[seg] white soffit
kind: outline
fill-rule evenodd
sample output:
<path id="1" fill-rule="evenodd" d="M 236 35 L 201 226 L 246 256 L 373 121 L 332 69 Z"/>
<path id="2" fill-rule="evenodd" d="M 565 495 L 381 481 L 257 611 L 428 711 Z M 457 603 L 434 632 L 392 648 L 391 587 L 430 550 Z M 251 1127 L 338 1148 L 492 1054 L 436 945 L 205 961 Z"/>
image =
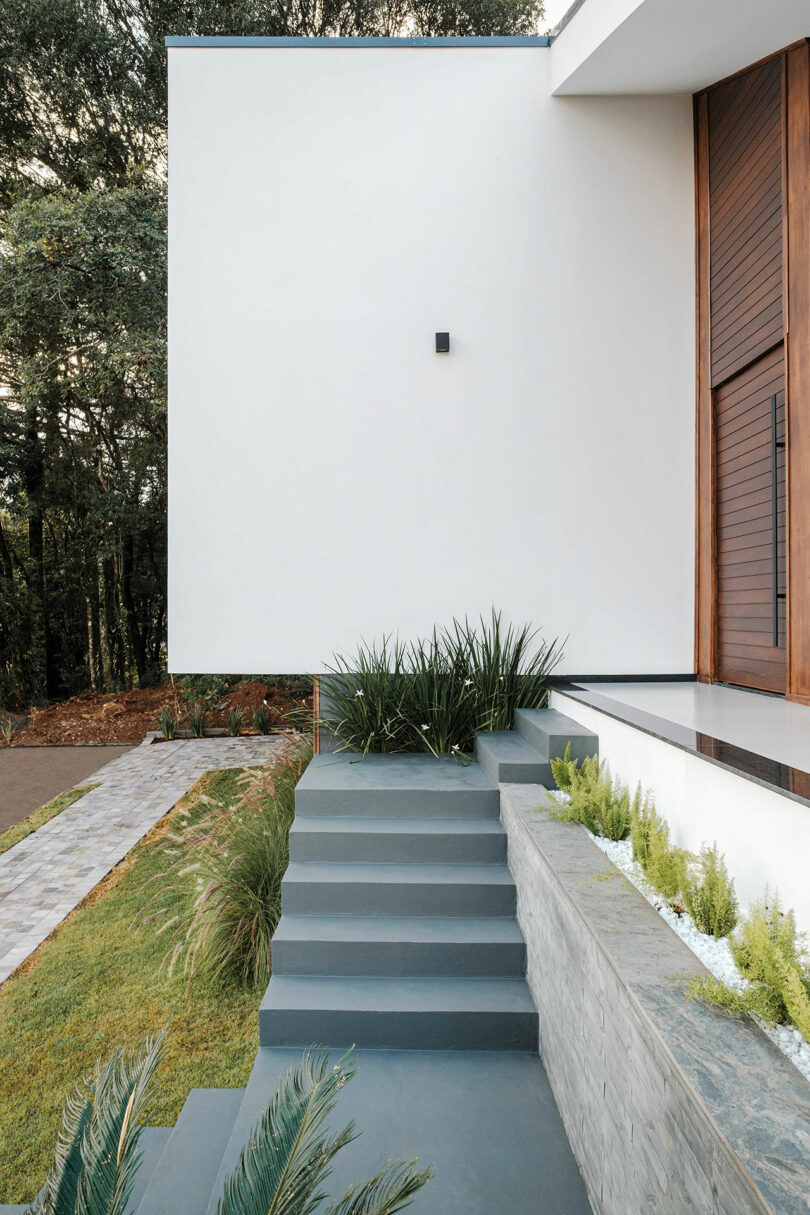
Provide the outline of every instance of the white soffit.
<path id="1" fill-rule="evenodd" d="M 735 0 L 584 0 L 552 44 L 552 92 L 558 95 L 583 95 L 693 93 L 810 34 L 810 0 Z"/>

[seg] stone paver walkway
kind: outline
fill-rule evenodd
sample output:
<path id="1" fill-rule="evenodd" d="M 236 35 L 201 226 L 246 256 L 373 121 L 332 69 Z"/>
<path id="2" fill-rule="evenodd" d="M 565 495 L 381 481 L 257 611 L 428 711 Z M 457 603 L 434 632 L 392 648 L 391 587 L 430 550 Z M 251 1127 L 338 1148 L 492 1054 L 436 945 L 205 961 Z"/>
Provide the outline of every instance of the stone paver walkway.
<path id="1" fill-rule="evenodd" d="M 5 980 L 174 804 L 205 771 L 266 763 L 284 744 L 279 735 L 174 741 L 151 745 L 148 741 L 102 767 L 84 783 L 100 782 L 99 786 L 0 857 L 0 984 Z"/>

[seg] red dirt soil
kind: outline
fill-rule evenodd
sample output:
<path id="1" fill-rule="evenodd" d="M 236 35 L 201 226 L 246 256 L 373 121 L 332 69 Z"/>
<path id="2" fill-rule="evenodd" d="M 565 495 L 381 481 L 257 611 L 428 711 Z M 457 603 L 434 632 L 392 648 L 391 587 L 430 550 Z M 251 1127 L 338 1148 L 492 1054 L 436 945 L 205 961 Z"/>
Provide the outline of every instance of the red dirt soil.
<path id="1" fill-rule="evenodd" d="M 118 693 L 83 693 L 66 701 L 28 710 L 26 720 L 16 717 L 20 724 L 11 746 L 98 744 L 140 742 L 148 732 L 158 729 L 156 715 L 163 706 L 171 706 L 179 720 L 180 729 L 185 726 L 184 716 L 189 706 L 181 694 L 180 687 L 167 682 L 159 687 L 131 690 Z M 229 708 L 243 707 L 242 733 L 252 733 L 252 711 L 265 704 L 272 728 L 276 730 L 286 728 L 293 724 L 288 715 L 297 710 L 312 709 L 312 696 L 303 701 L 292 699 L 282 687 L 258 681 L 236 684 L 208 713 L 207 727 L 224 727 Z"/>

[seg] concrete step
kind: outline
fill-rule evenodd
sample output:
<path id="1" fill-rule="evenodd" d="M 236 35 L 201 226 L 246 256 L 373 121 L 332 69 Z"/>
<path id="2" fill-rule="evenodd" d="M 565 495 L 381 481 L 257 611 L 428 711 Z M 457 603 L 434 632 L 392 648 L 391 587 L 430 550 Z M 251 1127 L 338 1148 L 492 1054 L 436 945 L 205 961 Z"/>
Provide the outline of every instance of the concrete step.
<path id="1" fill-rule="evenodd" d="M 571 746 L 571 757 L 580 761 L 598 753 L 598 737 L 577 722 L 556 710 L 550 709 L 529 710 L 517 709 L 515 716 L 515 729 L 522 738 L 545 758 L 561 758 L 569 742 Z"/>
<path id="2" fill-rule="evenodd" d="M 408 976 L 481 976 L 522 978 L 525 971 L 525 944 L 516 920 L 506 916 L 491 918 L 461 918 L 289 915 L 283 914 L 272 942 L 273 975 Z"/>
<path id="3" fill-rule="evenodd" d="M 301 816 L 358 817 L 390 818 L 394 817 L 431 818 L 499 818 L 498 790 L 479 764 L 459 762 L 449 757 L 372 755 L 362 757 L 351 753 L 316 755 L 296 787 L 296 810 Z"/>
<path id="4" fill-rule="evenodd" d="M 244 1089 L 194 1089 L 190 1093 L 173 1128 L 136 1208 L 137 1215 L 199 1215 L 207 1206 L 225 1148 L 244 1094 Z"/>
<path id="5" fill-rule="evenodd" d="M 553 783 L 551 768 L 548 760 L 518 734 L 512 731 L 495 731 L 480 734 L 476 737 L 475 752 L 481 767 L 496 784 L 502 782 L 515 782 L 548 785 Z"/>
<path id="6" fill-rule="evenodd" d="M 169 1141 L 174 1128 L 154 1127 L 145 1127 L 140 1139 L 141 1163 L 136 1174 L 127 1209 L 132 1215 L 139 1210 L 140 1204 Z"/>
<path id="7" fill-rule="evenodd" d="M 290 835 L 290 856 L 292 861 L 322 861 L 415 862 L 496 863 L 506 859 L 506 835 L 499 821 L 493 818 L 466 819 L 364 818 L 341 817 L 332 819 L 321 816 L 307 817 L 299 815 L 294 821 Z"/>
<path id="8" fill-rule="evenodd" d="M 435 1176 L 408 1208 L 408 1215 L 574 1215 L 592 1215 L 540 1058 L 535 1054 L 506 1051 L 484 1052 L 361 1051 L 356 1052 L 357 1074 L 342 1091 L 329 1125 L 334 1134 L 354 1118 L 359 1134 L 335 1159 L 325 1189 L 331 1199 L 343 1194 L 350 1184 L 374 1175 L 385 1160 L 418 1158 L 421 1168 L 434 1163 Z M 224 1180 L 236 1164 L 242 1147 L 288 1069 L 301 1060 L 301 1048 L 263 1048 L 259 1050 L 207 1214 L 215 1215 Z M 329 1054 L 335 1063 L 342 1052 L 333 1049 Z"/>
<path id="9" fill-rule="evenodd" d="M 282 883 L 282 904 L 285 914 L 305 915 L 408 916 L 471 916 L 482 917 L 515 915 L 516 906 L 515 887 L 508 867 L 496 864 L 399 864 L 297 861 L 290 863 Z"/>
<path id="10" fill-rule="evenodd" d="M 260 1045 L 287 1046 L 328 1042 L 329 1046 L 410 1050 L 537 1050 L 539 1020 L 526 984 L 523 980 L 490 978 L 426 978 L 312 977 L 277 975 L 271 979 L 260 1009 Z"/>

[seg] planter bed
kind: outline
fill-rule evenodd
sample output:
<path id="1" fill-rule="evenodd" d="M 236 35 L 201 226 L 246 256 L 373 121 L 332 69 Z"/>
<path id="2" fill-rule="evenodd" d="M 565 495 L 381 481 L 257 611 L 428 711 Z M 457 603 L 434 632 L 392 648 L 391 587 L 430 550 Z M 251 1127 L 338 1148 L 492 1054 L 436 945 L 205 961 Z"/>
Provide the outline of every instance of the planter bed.
<path id="1" fill-rule="evenodd" d="M 502 785 L 501 816 L 509 838 L 509 862 L 518 890 L 518 917 L 527 945 L 529 980 L 539 1012 L 542 1057 L 595 1211 L 612 1215 L 643 1211 L 672 1215 L 694 1210 L 734 1215 L 807 1213 L 810 1188 L 810 1088 L 802 1075 L 752 1021 L 732 1018 L 684 995 L 687 980 L 708 974 L 696 956 L 583 830 L 536 811 L 545 803 L 545 790 L 532 785 Z"/>

